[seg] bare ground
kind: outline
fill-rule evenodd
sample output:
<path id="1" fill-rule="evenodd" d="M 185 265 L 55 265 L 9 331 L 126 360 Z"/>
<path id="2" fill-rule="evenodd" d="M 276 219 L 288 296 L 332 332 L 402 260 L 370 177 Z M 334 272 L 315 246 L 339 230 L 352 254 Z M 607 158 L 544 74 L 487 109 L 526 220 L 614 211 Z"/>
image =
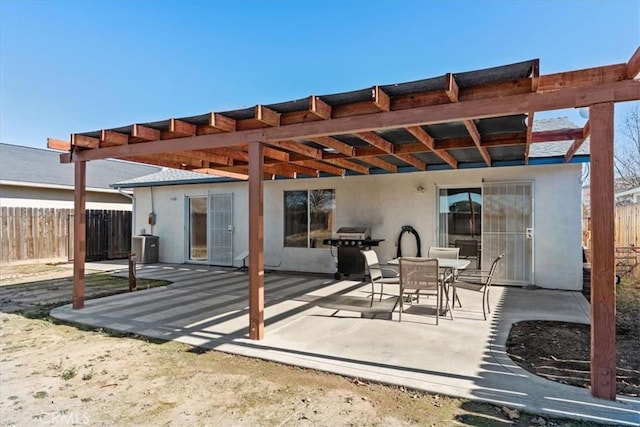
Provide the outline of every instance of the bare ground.
<path id="1" fill-rule="evenodd" d="M 508 418 L 509 409 L 486 404 L 360 381 L 330 374 L 196 348 L 173 342 L 154 341 L 97 330 L 89 330 L 53 323 L 47 314 L 50 307 L 67 303 L 72 291 L 69 278 L 48 280 L 46 274 L 37 274 L 38 283 L 8 284 L 8 279 L 0 280 L 2 295 L 0 302 L 0 425 L 210 425 L 257 426 L 424 425 L 523 426 L 536 425 L 587 426 L 592 424 L 519 414 L 513 419 Z M 87 289 L 91 288 L 94 295 L 127 291 L 126 280 L 100 274 L 87 276 Z M 0 266 L 0 274 L 7 270 L 5 266 Z"/>
<path id="2" fill-rule="evenodd" d="M 590 388 L 590 325 L 545 321 L 524 321 L 513 326 L 507 341 L 507 350 L 511 358 L 523 368 L 542 377 L 555 381 L 580 387 Z M 617 302 L 616 321 L 617 371 L 616 385 L 618 394 L 633 396 L 640 396 L 640 280 L 627 278 L 618 285 L 616 296 Z"/>

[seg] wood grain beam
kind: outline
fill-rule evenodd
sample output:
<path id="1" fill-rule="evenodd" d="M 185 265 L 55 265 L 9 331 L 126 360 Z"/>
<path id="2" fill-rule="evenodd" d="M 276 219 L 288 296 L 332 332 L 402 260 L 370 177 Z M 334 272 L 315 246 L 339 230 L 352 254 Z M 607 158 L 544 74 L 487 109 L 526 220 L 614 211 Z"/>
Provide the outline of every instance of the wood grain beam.
<path id="1" fill-rule="evenodd" d="M 627 63 L 626 68 L 626 72 L 629 79 L 634 79 L 638 78 L 640 74 L 640 47 L 638 47 Z"/>
<path id="2" fill-rule="evenodd" d="M 248 162 L 248 152 L 231 148 L 227 148 L 223 147 L 224 148 L 220 148 L 209 150 L 204 151 L 210 153 L 227 157 L 231 159 L 238 160 L 244 162 Z"/>
<path id="3" fill-rule="evenodd" d="M 61 161 L 83 161 L 184 150 L 201 149 L 243 145 L 256 138 L 262 138 L 268 142 L 295 139 L 307 139 L 319 136 L 327 136 L 429 124 L 433 124 L 517 114 L 533 111 L 546 111 L 567 108 L 575 108 L 603 102 L 619 102 L 640 100 L 640 81 L 627 80 L 600 84 L 596 83 L 542 92 L 526 93 L 494 98 L 488 98 L 441 105 L 435 105 L 397 111 L 370 114 L 277 127 L 213 134 L 162 141 L 158 141 L 153 144 L 136 144 L 87 150 L 74 153 L 73 160 L 66 156 L 61 157 Z"/>
<path id="4" fill-rule="evenodd" d="M 232 166 L 234 161 L 230 157 L 209 151 L 201 150 L 194 150 L 192 151 L 184 151 L 173 153 L 177 155 L 204 161 L 211 164 L 215 164 L 227 166 Z"/>
<path id="5" fill-rule="evenodd" d="M 374 167 L 380 168 L 389 172 L 393 173 L 397 173 L 397 166 L 394 164 L 379 158 L 375 156 L 363 156 L 358 158 L 360 160 Z"/>
<path id="6" fill-rule="evenodd" d="M 450 154 L 446 150 L 442 149 L 436 149 L 435 145 L 435 141 L 433 137 L 425 130 L 419 126 L 412 126 L 405 129 L 410 133 L 422 144 L 448 164 L 453 168 L 456 169 L 458 164 L 457 160 Z"/>
<path id="7" fill-rule="evenodd" d="M 540 60 L 536 58 L 533 62 L 532 68 L 531 79 L 531 90 L 532 92 L 536 92 L 538 90 L 540 78 Z"/>
<path id="8" fill-rule="evenodd" d="M 176 135 L 185 136 L 192 136 L 196 134 L 196 125 L 180 120 L 171 118 L 169 121 L 169 132 Z"/>
<path id="9" fill-rule="evenodd" d="M 390 98 L 383 90 L 380 86 L 374 86 L 372 89 L 372 101 L 375 106 L 381 111 L 390 111 Z"/>
<path id="10" fill-rule="evenodd" d="M 263 177 L 263 144 L 259 142 L 250 142 L 248 147 L 249 159 L 249 190 L 248 194 L 249 216 L 249 301 L 249 337 L 253 340 L 259 340 L 264 338 L 264 221 L 263 212 L 264 200 Z"/>
<path id="11" fill-rule="evenodd" d="M 296 153 L 301 154 L 314 159 L 322 159 L 323 154 L 321 150 L 301 144 L 295 141 L 287 140 L 282 141 L 268 142 L 273 146 L 291 151 Z"/>
<path id="12" fill-rule="evenodd" d="M 47 138 L 47 148 L 50 149 L 64 151 L 70 151 L 71 147 L 71 142 L 53 138 Z"/>
<path id="13" fill-rule="evenodd" d="M 590 132 L 590 119 L 585 124 L 583 128 L 581 129 L 582 133 L 580 137 L 576 138 L 570 147 L 565 155 L 565 162 L 569 162 L 584 142 L 589 136 Z"/>
<path id="14" fill-rule="evenodd" d="M 283 161 L 289 161 L 289 153 L 284 152 L 280 150 L 265 146 L 263 148 L 263 154 L 265 158 L 276 159 L 274 160 Z"/>
<path id="15" fill-rule="evenodd" d="M 487 166 L 491 167 L 491 158 L 486 148 L 482 146 L 481 136 L 474 121 L 472 120 L 464 120 L 463 122 L 466 128 L 474 142 L 477 148 L 485 162 Z"/>
<path id="16" fill-rule="evenodd" d="M 85 299 L 85 269 L 86 245 L 86 161 L 75 162 L 74 169 L 74 203 L 73 236 L 74 241 L 73 252 L 73 284 L 72 307 L 75 310 L 83 308 Z"/>
<path id="17" fill-rule="evenodd" d="M 309 96 L 309 112 L 321 119 L 326 120 L 331 118 L 331 114 L 332 110 L 331 106 L 326 103 L 316 96 Z"/>
<path id="18" fill-rule="evenodd" d="M 208 123 L 206 124 L 198 125 L 196 128 L 196 135 L 205 135 L 226 132 L 232 132 L 236 131 L 236 120 L 222 115 L 218 113 L 208 113 Z"/>
<path id="19" fill-rule="evenodd" d="M 123 145 L 127 144 L 129 140 L 129 135 L 122 133 L 114 131 L 106 130 L 102 130 L 100 140 L 99 146 L 102 147 L 114 146 Z"/>
<path id="20" fill-rule="evenodd" d="M 411 154 L 395 154 L 395 158 L 396 157 L 408 164 L 413 166 L 420 170 L 426 170 L 426 163 Z"/>
<path id="21" fill-rule="evenodd" d="M 354 147 L 339 140 L 333 137 L 325 136 L 327 137 L 322 137 L 312 138 L 311 141 L 315 142 L 325 147 L 333 149 L 338 152 L 346 155 L 351 156 L 356 152 Z"/>
<path id="22" fill-rule="evenodd" d="M 242 180 L 248 180 L 249 176 L 245 174 L 213 168 L 200 168 L 196 169 L 192 169 L 193 172 L 205 174 L 225 177 Z"/>
<path id="23" fill-rule="evenodd" d="M 448 72 L 445 76 L 445 93 L 448 97 L 449 101 L 454 103 L 459 101 L 459 88 L 453 74 Z"/>
<path id="24" fill-rule="evenodd" d="M 389 154 L 394 154 L 394 145 L 382 137 L 377 134 L 373 132 L 363 132 L 361 133 L 357 133 L 356 136 L 371 145 Z"/>
<path id="25" fill-rule="evenodd" d="M 351 170 L 358 173 L 365 175 L 369 175 L 369 168 L 365 166 L 355 162 L 345 159 L 339 159 L 341 158 L 333 159 L 327 159 L 323 159 L 324 162 L 332 164 L 341 168 Z"/>
<path id="26" fill-rule="evenodd" d="M 533 140 L 533 128 L 534 116 L 534 112 L 529 112 L 527 119 L 527 125 L 526 138 L 524 158 L 524 163 L 527 164 L 529 163 L 529 157 L 530 147 Z"/>
<path id="27" fill-rule="evenodd" d="M 71 144 L 75 146 L 86 148 L 92 148 L 94 149 L 99 147 L 100 139 L 78 134 L 71 134 Z"/>
<path id="28" fill-rule="evenodd" d="M 254 118 L 258 121 L 272 127 L 280 126 L 280 114 L 262 105 L 256 105 L 254 111 Z"/>
<path id="29" fill-rule="evenodd" d="M 143 125 L 135 124 L 132 126 L 132 130 L 131 137 L 136 138 L 146 141 L 155 141 L 160 139 L 160 131 Z"/>
<path id="30" fill-rule="evenodd" d="M 343 168 L 336 167 L 317 160 L 304 160 L 300 161 L 297 161 L 292 164 L 299 165 L 327 173 L 338 176 L 344 176 L 345 172 Z"/>
<path id="31" fill-rule="evenodd" d="M 616 287 L 614 279 L 615 269 L 614 171 L 613 138 L 614 134 L 613 103 L 596 104 L 590 108 L 590 113 L 592 141 L 590 153 L 591 158 L 590 179 L 592 213 L 598 213 L 592 216 L 592 234 L 590 247 L 592 248 L 591 293 L 591 392 L 594 397 L 611 400 L 616 399 Z"/>
<path id="32" fill-rule="evenodd" d="M 531 138 L 533 143 L 545 142 L 560 141 L 573 140 L 582 137 L 583 133 L 583 128 L 564 128 L 566 129 L 561 129 L 546 131 L 533 132 Z"/>
<path id="33" fill-rule="evenodd" d="M 597 67 L 558 73 L 540 76 L 538 91 L 542 92 L 560 89 L 584 86 L 595 86 L 627 80 L 627 63 Z"/>
<path id="34" fill-rule="evenodd" d="M 132 162 L 145 164 L 182 170 L 188 170 L 187 166 L 182 163 L 174 161 L 169 161 L 168 159 L 164 158 L 162 154 L 153 154 L 149 155 L 129 156 L 123 156 L 119 159 Z"/>

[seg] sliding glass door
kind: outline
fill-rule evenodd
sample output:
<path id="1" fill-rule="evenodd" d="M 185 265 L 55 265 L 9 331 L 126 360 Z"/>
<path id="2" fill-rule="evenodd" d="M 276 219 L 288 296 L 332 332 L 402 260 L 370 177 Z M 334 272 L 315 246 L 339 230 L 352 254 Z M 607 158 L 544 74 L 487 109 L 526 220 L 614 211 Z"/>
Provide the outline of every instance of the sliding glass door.
<path id="1" fill-rule="evenodd" d="M 195 262 L 207 262 L 208 258 L 207 253 L 207 197 L 190 197 L 187 199 L 188 219 L 188 260 Z"/>

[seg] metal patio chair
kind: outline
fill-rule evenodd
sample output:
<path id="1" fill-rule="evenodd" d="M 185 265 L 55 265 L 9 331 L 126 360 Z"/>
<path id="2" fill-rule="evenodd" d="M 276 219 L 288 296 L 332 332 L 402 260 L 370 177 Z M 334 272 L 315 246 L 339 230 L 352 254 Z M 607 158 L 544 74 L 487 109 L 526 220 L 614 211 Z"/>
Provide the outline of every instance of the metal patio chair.
<path id="1" fill-rule="evenodd" d="M 459 289 L 465 289 L 482 293 L 483 313 L 485 321 L 487 318 L 487 313 L 490 313 L 489 296 L 490 288 L 492 284 L 493 277 L 497 268 L 499 261 L 506 255 L 503 253 L 494 260 L 489 271 L 479 271 L 460 274 L 457 278 L 451 285 L 453 289 L 453 306 L 455 307 L 456 299 L 460 307 L 462 307 L 457 291 Z"/>
<path id="2" fill-rule="evenodd" d="M 436 310 L 435 308 L 436 325 L 438 325 L 440 316 L 443 308 L 443 296 L 445 281 L 449 279 L 441 273 L 437 259 L 412 258 L 404 257 L 399 259 L 400 271 L 399 318 L 401 323 L 404 306 L 404 295 L 408 294 L 412 295 L 416 294 L 431 295 L 435 296 Z M 453 315 L 450 309 L 448 299 L 446 299 L 444 310 L 449 310 L 453 321 Z"/>
<path id="3" fill-rule="evenodd" d="M 371 285 L 371 302 L 370 306 L 373 306 L 375 294 L 375 285 L 380 284 L 380 296 L 379 301 L 382 301 L 383 289 L 384 284 L 392 284 L 399 285 L 400 283 L 398 272 L 393 269 L 380 267 L 377 255 L 374 250 L 363 250 L 361 252 L 364 257 L 365 261 L 367 277 L 369 278 Z"/>

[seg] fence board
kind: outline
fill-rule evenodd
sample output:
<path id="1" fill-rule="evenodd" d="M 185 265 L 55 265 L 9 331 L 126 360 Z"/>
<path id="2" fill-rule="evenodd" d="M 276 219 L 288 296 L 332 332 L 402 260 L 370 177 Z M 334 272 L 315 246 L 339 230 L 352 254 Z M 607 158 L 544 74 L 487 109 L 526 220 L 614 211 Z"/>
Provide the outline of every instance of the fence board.
<path id="1" fill-rule="evenodd" d="M 0 261 L 4 263 L 20 261 L 72 259 L 73 247 L 72 225 L 73 209 L 33 208 L 0 207 Z M 131 249 L 131 212 L 123 211 L 87 210 L 87 253 L 93 256 L 87 259 L 97 260 L 126 258 Z"/>

